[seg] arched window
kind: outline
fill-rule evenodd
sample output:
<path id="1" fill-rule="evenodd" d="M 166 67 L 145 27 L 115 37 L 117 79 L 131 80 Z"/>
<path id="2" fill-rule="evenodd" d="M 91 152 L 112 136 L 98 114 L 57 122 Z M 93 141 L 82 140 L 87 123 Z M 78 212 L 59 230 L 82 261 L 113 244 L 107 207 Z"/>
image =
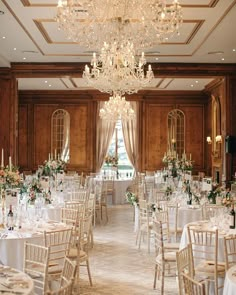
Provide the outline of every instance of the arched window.
<path id="1" fill-rule="evenodd" d="M 181 155 L 184 153 L 185 149 L 185 116 L 183 112 L 181 110 L 177 109 L 172 109 L 168 114 L 167 120 L 168 132 L 168 150 L 171 151 L 176 151 L 177 155 Z"/>
<path id="2" fill-rule="evenodd" d="M 66 162 L 70 161 L 69 160 L 70 146 L 70 117 L 69 113 L 65 110 L 61 109 L 57 109 L 52 115 L 51 122 L 51 152 L 52 154 Z"/>

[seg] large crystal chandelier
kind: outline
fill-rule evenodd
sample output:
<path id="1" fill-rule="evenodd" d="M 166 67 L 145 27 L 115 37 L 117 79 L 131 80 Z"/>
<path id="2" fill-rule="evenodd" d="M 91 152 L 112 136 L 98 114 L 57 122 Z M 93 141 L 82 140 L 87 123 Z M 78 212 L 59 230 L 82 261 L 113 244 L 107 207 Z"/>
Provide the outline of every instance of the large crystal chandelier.
<path id="1" fill-rule="evenodd" d="M 124 97 L 117 93 L 114 93 L 109 99 L 109 100 L 104 103 L 104 107 L 100 109 L 100 113 L 99 114 L 101 118 L 101 119 L 112 122 L 115 122 L 120 119 L 123 121 L 132 120 L 135 118 L 135 113 L 130 104 L 130 102 L 126 101 Z"/>
<path id="2" fill-rule="evenodd" d="M 143 48 L 152 47 L 157 44 L 164 41 L 168 37 L 177 32 L 182 22 L 182 9 L 177 0 L 173 0 L 172 4 L 166 4 L 167 0 L 59 0 L 56 19 L 59 25 L 59 28 L 65 31 L 68 38 L 75 42 L 93 49 L 98 49 L 102 47 L 104 42 L 111 43 L 116 42 L 120 44 L 124 42 L 129 41 L 133 44 L 136 50 Z"/>
<path id="3" fill-rule="evenodd" d="M 119 93 L 120 96 L 126 93 L 130 94 L 134 93 L 148 85 L 154 76 L 150 64 L 147 69 L 146 73 L 144 67 L 146 64 L 146 60 L 143 52 L 138 62 L 135 59 L 135 53 L 134 48 L 132 43 L 128 42 L 125 44 L 117 44 L 115 41 L 113 44 L 109 44 L 105 43 L 101 51 L 101 53 L 98 58 L 94 52 L 91 62 L 91 69 L 86 64 L 83 76 L 87 83 L 91 86 L 101 91 L 102 92 L 106 92 L 111 94 L 115 93 Z"/>

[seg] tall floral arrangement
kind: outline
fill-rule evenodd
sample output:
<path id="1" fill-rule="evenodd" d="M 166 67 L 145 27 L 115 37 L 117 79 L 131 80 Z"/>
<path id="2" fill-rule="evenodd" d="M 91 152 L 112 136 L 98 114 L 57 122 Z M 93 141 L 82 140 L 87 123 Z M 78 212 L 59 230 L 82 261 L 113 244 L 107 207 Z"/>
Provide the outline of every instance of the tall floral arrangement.
<path id="1" fill-rule="evenodd" d="M 110 155 L 110 154 L 106 156 L 105 159 L 105 163 L 108 165 L 117 166 L 118 164 L 118 156 L 116 155 Z"/>
<path id="2" fill-rule="evenodd" d="M 21 180 L 19 172 L 18 167 L 12 166 L 10 170 L 8 165 L 7 167 L 0 168 L 0 188 L 4 189 L 11 188 L 15 188 L 20 186 Z"/>
<path id="3" fill-rule="evenodd" d="M 60 171 L 64 170 L 65 168 L 66 163 L 62 160 L 60 159 L 54 160 L 46 160 L 42 168 L 42 175 L 49 176 L 53 175 L 54 173 L 58 173 Z"/>

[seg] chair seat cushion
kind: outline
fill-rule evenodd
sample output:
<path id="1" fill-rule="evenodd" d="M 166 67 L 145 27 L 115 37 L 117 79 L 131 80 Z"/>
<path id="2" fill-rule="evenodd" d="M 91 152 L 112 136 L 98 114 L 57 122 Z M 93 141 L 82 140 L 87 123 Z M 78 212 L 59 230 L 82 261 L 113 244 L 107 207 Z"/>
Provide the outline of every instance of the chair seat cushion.
<path id="1" fill-rule="evenodd" d="M 174 249 L 179 250 L 180 244 L 181 243 L 177 243 L 165 242 L 164 244 L 164 248 L 167 249 Z"/>
<path id="2" fill-rule="evenodd" d="M 164 260 L 168 262 L 175 262 L 176 260 L 176 252 L 165 252 L 164 255 Z M 162 262 L 162 256 L 161 254 L 156 257 L 156 262 L 159 264 L 163 263 Z"/>
<path id="3" fill-rule="evenodd" d="M 69 251 L 68 255 L 66 256 L 71 259 L 77 258 L 78 254 L 78 252 L 77 248 L 71 248 Z M 80 254 L 79 252 L 80 258 L 83 258 L 87 256 L 86 252 L 81 250 L 80 249 Z"/>
<path id="4" fill-rule="evenodd" d="M 213 274 L 215 270 L 215 265 L 214 261 L 204 261 L 200 263 L 196 266 L 196 269 L 195 267 L 196 272 L 208 273 Z M 217 270 L 218 274 L 224 274 L 225 272 L 225 265 L 221 264 L 218 264 L 217 266 Z"/>

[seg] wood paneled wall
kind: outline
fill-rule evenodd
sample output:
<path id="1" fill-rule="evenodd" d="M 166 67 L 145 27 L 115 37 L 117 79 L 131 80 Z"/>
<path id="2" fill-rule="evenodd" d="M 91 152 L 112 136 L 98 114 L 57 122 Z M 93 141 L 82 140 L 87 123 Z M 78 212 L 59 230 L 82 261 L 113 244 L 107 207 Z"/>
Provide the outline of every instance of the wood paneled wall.
<path id="1" fill-rule="evenodd" d="M 39 92 L 37 95 L 30 93 L 20 94 L 19 113 L 19 164 L 22 169 L 32 169 L 34 170 L 47 159 L 50 152 L 51 144 L 51 118 L 54 111 L 58 109 L 65 109 L 70 115 L 70 162 L 68 166 L 70 170 L 76 170 L 82 172 L 90 171 L 94 170 L 94 161 L 95 147 L 94 143 L 95 141 L 96 129 L 94 124 L 95 120 L 94 114 L 96 114 L 96 106 L 92 100 L 87 96 L 82 97 L 87 99 L 78 99 L 78 94 L 68 96 L 66 93 L 54 95 Z M 44 103 L 46 99 L 48 103 Z"/>
<path id="2" fill-rule="evenodd" d="M 84 64 L 26 64 L 20 63 L 11 65 L 11 69 L 0 69 L 0 107 L 1 115 L 0 138 L 0 148 L 4 147 L 6 159 L 11 154 L 14 163 L 19 165 L 22 169 L 34 169 L 46 159 L 50 150 L 51 130 L 51 115 L 53 111 L 60 108 L 68 110 L 71 117 L 71 154 L 70 169 L 87 172 L 95 170 L 96 132 L 96 111 L 97 101 L 107 99 L 108 96 L 95 91 L 25 91 L 19 92 L 19 108 L 18 103 L 17 78 L 60 77 L 67 75 L 81 76 L 84 68 Z M 163 166 L 161 160 L 167 148 L 166 136 L 167 130 L 167 114 L 171 109 L 178 108 L 184 112 L 186 117 L 186 150 L 187 154 L 191 153 L 194 161 L 196 171 L 205 171 L 208 175 L 212 170 L 212 156 L 210 148 L 206 143 L 206 136 L 210 135 L 212 129 L 211 106 L 211 90 L 207 89 L 208 94 L 193 92 L 142 91 L 134 96 L 128 96 L 127 99 L 140 101 L 139 134 L 139 152 L 138 159 L 140 171 L 159 169 Z M 171 77 L 211 77 L 225 79 L 220 98 L 223 106 L 222 113 L 222 130 L 224 134 L 236 136 L 236 121 L 235 117 L 236 107 L 236 65 L 184 64 L 152 64 L 156 76 Z M 231 177 L 230 173 L 235 172 L 236 168 L 236 155 L 226 155 L 222 151 L 223 164 L 227 177 Z"/>
<path id="3" fill-rule="evenodd" d="M 185 115 L 185 151 L 188 157 L 191 155 L 194 162 L 194 168 L 195 172 L 200 171 L 206 171 L 205 162 L 205 147 L 206 147 L 204 139 L 205 135 L 205 116 L 207 101 L 206 96 L 203 94 L 190 93 L 184 94 L 176 93 L 176 96 L 172 94 L 165 94 L 165 96 L 159 94 L 159 96 L 145 96 L 145 100 L 142 104 L 142 124 L 143 128 L 142 149 L 141 155 L 142 155 L 141 171 L 150 170 L 155 170 L 163 168 L 162 158 L 167 150 L 167 118 L 168 114 L 171 110 L 176 108 L 182 110 Z"/>

